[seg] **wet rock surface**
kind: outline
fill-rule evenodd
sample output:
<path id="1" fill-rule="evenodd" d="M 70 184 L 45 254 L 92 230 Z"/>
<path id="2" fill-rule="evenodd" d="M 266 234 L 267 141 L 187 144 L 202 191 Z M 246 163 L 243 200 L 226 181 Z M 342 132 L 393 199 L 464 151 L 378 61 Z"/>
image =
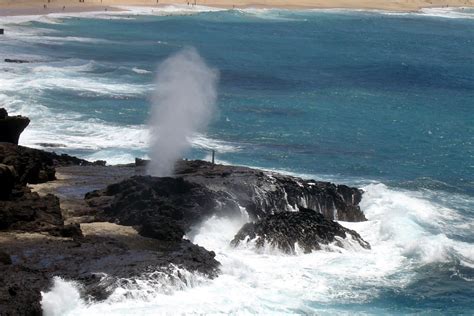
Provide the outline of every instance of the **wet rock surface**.
<path id="1" fill-rule="evenodd" d="M 309 253 L 315 250 L 321 250 L 323 246 L 332 243 L 340 247 L 344 247 L 341 240 L 348 239 L 366 249 L 370 249 L 370 245 L 355 231 L 348 229 L 333 221 L 327 219 L 322 214 L 318 213 L 313 210 L 301 208 L 298 212 L 282 212 L 270 215 L 253 223 L 247 223 L 242 227 L 231 242 L 232 246 L 237 246 L 241 244 L 254 243 L 257 248 L 261 248 L 267 245 L 277 248 L 287 253 L 296 253 L 298 247 L 305 253 Z"/>
<path id="2" fill-rule="evenodd" d="M 66 238 L 58 238 L 36 233 L 15 234 L 11 233 L 0 235 L 0 243 L 5 251 L 11 254 L 13 264 L 3 265 L 0 277 L 0 309 L 4 314 L 19 315 L 41 315 L 40 301 L 41 297 L 41 291 L 47 291 L 51 288 L 53 277 L 58 276 L 66 280 L 76 280 L 82 285 L 81 294 L 86 299 L 100 300 L 108 297 L 124 280 L 136 278 L 144 274 L 160 271 L 167 273 L 168 268 L 172 265 L 199 272 L 210 277 L 216 277 L 219 263 L 214 258 L 215 254 L 184 240 L 178 243 L 160 243 L 155 240 L 149 239 L 137 246 L 132 247 L 125 242 L 118 240 L 112 236 L 86 236 L 78 239 Z"/>
<path id="3" fill-rule="evenodd" d="M 216 165 L 202 161 L 180 161 L 176 167 L 176 175 L 190 182 L 200 184 L 213 191 L 222 191 L 227 193 L 241 206 L 245 208 L 252 219 L 258 219 L 273 213 L 298 210 L 299 207 L 312 209 L 322 214 L 328 219 L 348 221 L 366 221 L 365 216 L 358 205 L 362 197 L 362 191 L 356 188 L 325 182 L 303 179 L 267 171 L 238 166 Z"/>

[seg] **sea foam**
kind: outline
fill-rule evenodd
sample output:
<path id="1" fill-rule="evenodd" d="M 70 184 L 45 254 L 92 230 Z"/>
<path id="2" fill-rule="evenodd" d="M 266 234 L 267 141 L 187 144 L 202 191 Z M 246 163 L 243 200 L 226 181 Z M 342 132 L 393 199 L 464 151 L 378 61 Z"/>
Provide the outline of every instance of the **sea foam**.
<path id="1" fill-rule="evenodd" d="M 369 221 L 357 223 L 339 222 L 344 226 L 358 231 L 372 246 L 372 250 L 363 250 L 349 247 L 335 250 L 330 247 L 308 254 L 288 255 L 271 248 L 263 252 L 257 252 L 251 247 L 232 248 L 229 243 L 242 224 L 249 220 L 244 215 L 240 218 L 222 218 L 214 216 L 193 229 L 186 237 L 195 243 L 216 252 L 216 259 L 222 263 L 221 274 L 217 279 L 177 290 L 171 293 L 148 295 L 145 300 L 129 299 L 125 296 L 118 302 L 112 298 L 103 303 L 79 306 L 74 315 L 98 315 L 109 308 L 117 315 L 133 314 L 150 315 L 155 313 L 216 314 L 238 313 L 243 314 L 339 313 L 339 306 L 346 304 L 359 304 L 375 299 L 385 290 L 401 291 L 415 280 L 418 269 L 440 263 L 456 265 L 459 259 L 472 265 L 474 258 L 470 245 L 450 238 L 440 232 L 446 226 L 463 217 L 454 210 L 431 202 L 422 197 L 422 192 L 413 192 L 393 189 L 379 183 L 369 185 L 363 188 L 365 192 L 361 205 Z M 139 290 L 145 295 L 150 292 L 145 285 Z"/>

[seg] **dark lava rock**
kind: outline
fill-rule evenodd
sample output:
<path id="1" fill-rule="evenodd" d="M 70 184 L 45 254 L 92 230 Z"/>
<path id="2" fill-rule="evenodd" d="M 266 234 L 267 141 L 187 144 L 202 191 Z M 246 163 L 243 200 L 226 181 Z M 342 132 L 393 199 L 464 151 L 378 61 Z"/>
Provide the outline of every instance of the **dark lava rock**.
<path id="1" fill-rule="evenodd" d="M 33 232 L 45 231 L 59 226 L 63 226 L 63 221 L 58 198 L 53 195 L 40 196 L 38 193 L 32 192 L 25 188 L 23 192 L 17 194 L 21 196 L 17 196 L 7 201 L 0 201 L 0 230 L 13 230 Z"/>
<path id="2" fill-rule="evenodd" d="M 74 280 L 81 284 L 81 295 L 86 300 L 104 300 L 118 287 L 124 288 L 125 296 L 133 295 L 133 291 L 130 287 L 136 278 L 148 281 L 157 276 L 161 276 L 156 285 L 163 286 L 164 281 L 179 282 L 187 283 L 186 276 L 175 270 L 181 268 L 191 272 L 198 272 L 211 278 L 217 277 L 219 264 L 215 259 L 215 254 L 186 240 L 182 240 L 178 243 L 161 243 L 150 239 L 146 246 L 132 248 L 128 245 L 112 238 L 99 236 L 86 236 L 80 240 L 57 238 L 37 234 L 29 237 L 23 237 L 19 235 L 5 246 L 5 251 L 15 254 L 15 259 L 13 264 L 1 266 L 3 271 L 0 275 L 0 315 L 41 315 L 41 291 L 48 291 L 52 285 L 53 277 L 60 277 L 66 280 Z"/>
<path id="3" fill-rule="evenodd" d="M 243 226 L 232 241 L 231 244 L 237 247 L 240 243 L 255 242 L 256 247 L 263 247 L 266 243 L 282 250 L 288 253 L 295 253 L 295 242 L 306 253 L 316 250 L 320 250 L 322 245 L 326 245 L 335 241 L 337 246 L 344 247 L 339 239 L 345 239 L 350 237 L 359 244 L 363 248 L 370 249 L 370 245 L 356 232 L 348 229 L 333 221 L 327 219 L 321 214 L 309 209 L 301 209 L 297 212 L 282 212 L 270 215 L 254 223 L 248 223 Z"/>
<path id="4" fill-rule="evenodd" d="M 230 196 L 224 192 L 211 191 L 202 185 L 190 182 L 181 178 L 141 176 L 135 176 L 124 181 L 110 185 L 104 190 L 91 192 L 85 195 L 89 205 L 103 211 L 102 217 L 106 220 L 129 226 L 141 226 L 139 232 L 144 236 L 162 240 L 180 240 L 184 234 L 192 227 L 213 214 L 224 215 L 233 215 L 240 214 L 240 209 Z"/>
<path id="5" fill-rule="evenodd" d="M 215 165 L 201 161 L 180 161 L 176 168 L 176 177 L 164 177 L 136 176 L 115 184 L 110 185 L 104 190 L 90 192 L 84 197 L 90 207 L 100 211 L 97 216 L 104 220 L 130 226 L 138 226 L 141 235 L 165 241 L 180 240 L 190 229 L 212 215 L 223 216 L 241 216 L 240 206 L 245 207 L 251 219 L 256 220 L 271 214 L 292 211 L 308 207 L 322 214 L 328 219 L 360 221 L 366 219 L 358 205 L 362 194 L 360 190 L 342 185 L 337 186 L 331 183 L 304 180 L 297 178 L 243 167 Z"/>
<path id="6" fill-rule="evenodd" d="M 40 302 L 41 300 L 41 290 L 48 288 L 50 284 L 50 280 L 42 271 L 23 266 L 11 265 L 5 267 L 0 275 L 0 315 L 14 316 L 19 315 L 26 315 L 39 316 L 43 314 Z"/>
<path id="7" fill-rule="evenodd" d="M 348 221 L 366 221 L 365 216 L 358 205 L 362 197 L 362 191 L 356 188 L 325 182 L 310 180 L 304 180 L 300 178 L 245 167 L 218 165 L 202 161 L 180 161 L 176 167 L 176 174 L 188 181 L 200 184 L 211 190 L 226 192 L 237 202 L 246 209 L 252 219 L 258 219 L 273 213 L 298 210 L 299 207 L 312 209 L 322 214 L 328 219 Z"/>
<path id="8" fill-rule="evenodd" d="M 142 224 L 139 230 L 139 234 L 143 236 L 160 240 L 171 241 L 180 241 L 183 237 L 185 233 L 183 229 L 178 223 L 177 221 L 167 218 L 154 218 L 152 222 L 146 222 Z"/>
<path id="9" fill-rule="evenodd" d="M 105 165 L 104 161 L 91 162 L 64 154 L 60 155 L 53 153 L 21 146 L 9 143 L 0 143 L 0 163 L 13 166 L 15 169 L 18 176 L 17 181 L 20 185 L 43 183 L 49 181 L 55 180 L 55 167 L 58 166 L 83 165 Z"/>
<path id="10" fill-rule="evenodd" d="M 7 112 L 4 108 L 0 108 L 0 142 L 7 142 L 15 144 L 18 144 L 18 142 L 20 135 L 27 126 L 29 125 L 30 121 L 27 117 L 19 116 L 9 116 Z"/>
<path id="11" fill-rule="evenodd" d="M 52 160 L 45 152 L 38 150 L 6 143 L 0 143 L 0 163 L 6 164 L 14 167 L 18 176 L 17 182 L 21 185 L 41 183 L 53 180 L 55 179 L 55 171 Z"/>
<path id="12" fill-rule="evenodd" d="M 6 165 L 4 164 L 0 164 L 0 200 L 6 200 L 10 198 L 11 196 L 12 191 L 15 185 L 16 175 L 16 174 L 15 170 L 13 166 Z"/>

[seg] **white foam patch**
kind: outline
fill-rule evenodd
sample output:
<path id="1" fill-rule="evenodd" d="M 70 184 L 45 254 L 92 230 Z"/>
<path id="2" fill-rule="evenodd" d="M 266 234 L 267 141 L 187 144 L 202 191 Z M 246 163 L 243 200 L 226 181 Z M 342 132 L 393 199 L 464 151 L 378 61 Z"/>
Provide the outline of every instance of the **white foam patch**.
<path id="1" fill-rule="evenodd" d="M 138 74 L 148 74 L 153 72 L 144 69 L 140 69 L 140 68 L 135 67 L 131 69 L 133 70 L 132 71 Z"/>
<path id="2" fill-rule="evenodd" d="M 400 254 L 412 260 L 418 264 L 426 264 L 440 262 L 453 262 L 453 260 L 460 260 L 469 264 L 474 264 L 474 255 L 471 244 L 449 238 L 445 235 L 458 223 L 467 221 L 472 223 L 472 219 L 466 218 L 453 209 L 433 202 L 425 198 L 422 192 L 400 191 L 391 190 L 382 184 L 373 184 L 363 188 L 365 192 L 361 204 L 362 208 L 368 219 L 377 224 L 377 233 L 379 238 L 391 242 Z M 456 234 L 469 234 L 468 230 L 464 231 L 457 226 Z"/>
<path id="3" fill-rule="evenodd" d="M 53 281 L 53 285 L 52 289 L 48 292 L 41 292 L 42 297 L 41 304 L 43 311 L 46 316 L 58 316 L 65 315 L 75 310 L 84 306 L 82 299 L 81 301 L 80 293 L 78 289 L 78 284 L 74 282 L 67 281 L 59 277 L 54 277 Z"/>
<path id="4" fill-rule="evenodd" d="M 474 19 L 474 10 L 471 8 L 454 7 L 450 8 L 423 8 L 416 12 L 392 12 L 386 11 L 380 13 L 387 15 L 410 16 L 432 17 L 450 19 Z"/>
<path id="5" fill-rule="evenodd" d="M 305 21 L 306 19 L 297 18 L 293 13 L 304 12 L 306 11 L 292 10 L 287 9 L 265 8 L 255 8 L 249 7 L 251 8 L 236 9 L 234 10 L 246 15 L 265 20 L 280 21 L 284 22 L 285 21 Z"/>
<path id="6" fill-rule="evenodd" d="M 186 15 L 199 13 L 206 12 L 212 12 L 225 11 L 228 9 L 225 9 L 200 5 L 184 5 L 174 4 L 172 5 L 167 5 L 155 7 L 145 6 L 113 6 L 115 7 L 124 10 L 123 12 L 116 12 L 113 14 L 128 15 L 132 14 L 139 15 L 156 15 L 160 16 L 167 15 Z"/>
<path id="7" fill-rule="evenodd" d="M 241 150 L 241 146 L 228 142 L 216 139 L 210 138 L 202 134 L 194 134 L 196 135 L 189 140 L 193 145 L 196 148 L 204 149 L 209 151 L 214 150 L 218 153 L 227 153 L 236 152 Z"/>

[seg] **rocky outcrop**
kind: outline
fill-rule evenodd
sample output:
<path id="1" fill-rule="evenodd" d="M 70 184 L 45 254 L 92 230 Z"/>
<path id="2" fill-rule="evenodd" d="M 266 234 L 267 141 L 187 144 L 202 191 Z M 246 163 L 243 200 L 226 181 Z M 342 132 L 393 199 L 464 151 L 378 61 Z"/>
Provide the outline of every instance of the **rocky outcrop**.
<path id="1" fill-rule="evenodd" d="M 0 164 L 8 165 L 13 167 L 17 174 L 17 182 L 21 185 L 43 183 L 49 181 L 55 180 L 55 167 L 59 166 L 76 165 L 104 165 L 104 161 L 91 162 L 64 154 L 59 155 L 52 152 L 48 152 L 36 149 L 20 146 L 9 143 L 0 143 Z"/>
<path id="2" fill-rule="evenodd" d="M 32 232 L 46 231 L 59 226 L 63 226 L 63 221 L 58 198 L 53 195 L 39 196 L 40 195 L 25 188 L 23 192 L 19 193 L 9 201 L 0 201 L 0 230 L 14 230 Z"/>
<path id="3" fill-rule="evenodd" d="M 4 108 L 0 108 L 0 142 L 7 142 L 15 144 L 18 144 L 19 138 L 24 129 L 29 125 L 30 121 L 27 117 L 19 116 L 9 116 L 7 112 Z"/>
<path id="4" fill-rule="evenodd" d="M 238 206 L 227 193 L 220 191 L 213 191 L 200 184 L 190 182 L 181 178 L 141 176 L 136 176 L 119 183 L 108 186 L 105 190 L 90 192 L 85 196 L 90 206 L 103 211 L 99 218 L 124 225 L 139 226 L 139 232 L 144 236 L 166 241 L 179 241 L 190 228 L 213 214 L 223 215 L 240 214 L 240 210 Z"/>
<path id="5" fill-rule="evenodd" d="M 283 219 L 291 211 L 298 213 L 299 209 L 313 212 L 289 216 L 292 221 L 296 215 L 307 219 L 304 226 L 314 219 L 321 234 L 326 233 L 330 235 L 325 239 L 320 239 L 318 243 L 328 243 L 334 241 L 335 235 L 344 238 L 349 231 L 331 220 L 337 219 L 352 220 L 366 220 L 358 205 L 362 192 L 355 188 L 323 182 L 309 181 L 293 177 L 242 167 L 215 165 L 200 161 L 183 161 L 177 164 L 177 177 L 167 177 L 135 176 L 121 182 L 110 185 L 105 189 L 88 193 L 85 198 L 90 207 L 99 210 L 98 219 L 136 227 L 141 235 L 163 241 L 172 242 L 179 241 L 193 227 L 212 215 L 223 216 L 241 216 L 245 210 L 252 220 L 267 220 L 271 214 L 276 216 L 281 213 Z M 316 243 L 307 249 L 317 249 Z M 313 211 L 306 208 L 309 204 Z M 287 238 L 298 238 L 292 235 Z M 307 215 L 314 213 L 314 217 Z M 328 231 L 323 230 L 328 226 Z"/>
<path id="6" fill-rule="evenodd" d="M 182 268 L 212 278 L 218 275 L 219 264 L 213 252 L 198 246 L 182 237 L 195 226 L 210 216 L 240 216 L 245 212 L 255 223 L 246 225 L 236 237 L 234 244 L 242 243 L 252 236 L 260 243 L 272 243 L 286 251 L 294 251 L 295 242 L 307 252 L 329 243 L 335 243 L 349 236 L 362 246 L 368 246 L 356 233 L 344 228 L 331 220 L 361 221 L 366 220 L 358 205 L 363 194 L 360 190 L 346 186 L 297 178 L 243 167 L 216 165 L 200 161 L 182 161 L 177 164 L 175 177 L 129 176 L 135 172 L 128 169 L 144 170 L 147 161 L 137 161 L 138 167 L 105 167 L 103 162 L 93 163 L 73 157 L 24 147 L 5 142 L 0 144 L 0 264 L 0 311 L 5 314 L 41 315 L 40 292 L 48 290 L 55 275 L 81 283 L 82 296 L 87 299 L 105 299 L 118 287 L 132 279 L 161 275 L 172 282 L 182 279 L 185 283 L 187 278 L 174 270 Z M 89 220 L 75 222 L 62 216 L 67 213 L 61 207 L 65 192 L 72 192 L 71 188 L 42 195 L 31 191 L 26 185 L 54 181 L 57 166 L 72 166 L 79 175 L 80 196 L 89 190 L 103 187 L 114 179 L 127 179 L 86 194 L 81 216 Z M 93 173 L 103 170 L 102 186 L 84 180 L 84 174 L 79 165 Z"/>
<path id="7" fill-rule="evenodd" d="M 362 197 L 362 190 L 342 185 L 337 185 L 327 182 L 308 180 L 276 173 L 243 167 L 235 166 L 216 165 L 202 161 L 180 161 L 176 167 L 176 175 L 190 182 L 200 184 L 213 191 L 220 191 L 228 193 L 239 205 L 245 208 L 253 220 L 262 218 L 269 214 L 288 211 L 294 211 L 301 207 L 315 210 L 329 219 L 347 221 L 366 221 L 365 216 L 358 205 Z"/>
<path id="8" fill-rule="evenodd" d="M 308 253 L 314 250 L 321 250 L 323 246 L 333 243 L 337 246 L 344 248 L 342 240 L 346 239 L 350 242 L 354 242 L 363 248 L 370 249 L 370 245 L 356 232 L 348 229 L 333 221 L 327 219 L 321 214 L 309 209 L 301 209 L 297 212 L 282 212 L 270 215 L 253 223 L 247 223 L 241 228 L 230 244 L 235 245 L 251 243 L 260 249 L 266 245 L 277 248 L 287 253 L 295 253 L 298 246 L 304 253 Z"/>
<path id="9" fill-rule="evenodd" d="M 175 267 L 213 277 L 217 276 L 219 263 L 214 258 L 215 254 L 186 240 L 174 245 L 162 244 L 150 239 L 147 243 L 143 242 L 140 247 L 131 247 L 125 243 L 113 238 L 105 236 L 86 236 L 80 239 L 60 238 L 31 233 L 12 236 L 7 244 L 0 234 L 0 240 L 5 243 L 5 253 L 14 254 L 13 264 L 0 264 L 0 310 L 2 315 L 41 315 L 41 291 L 48 291 L 52 285 L 53 277 L 60 277 L 66 280 L 76 281 L 82 285 L 81 294 L 85 300 L 104 300 L 118 287 L 129 280 L 140 278 L 148 278 L 147 275 L 164 275 L 162 282 L 166 280 L 186 282 L 185 276 L 170 270 Z M 132 291 L 123 295 L 134 295 Z"/>
<path id="10" fill-rule="evenodd" d="M 187 214 L 180 219 L 178 214 L 184 210 L 179 208 L 172 209 L 173 205 L 187 204 L 178 198 L 177 192 L 186 192 L 202 205 L 196 205 L 195 211 L 200 212 L 208 205 L 218 203 L 210 198 L 212 192 L 201 193 L 197 185 L 166 177 L 156 183 L 148 176 L 149 183 L 156 191 L 148 189 L 150 194 L 162 196 L 163 217 L 126 216 L 127 205 L 139 204 L 133 189 L 142 190 L 138 183 L 130 179 L 131 194 L 122 200 L 116 220 L 122 217 L 131 225 L 136 223 L 144 237 L 140 236 L 133 228 L 117 225 L 105 233 L 103 226 L 110 223 L 72 224 L 65 225 L 58 197 L 52 194 L 40 195 L 25 185 L 50 180 L 54 177 L 40 176 L 54 170 L 58 166 L 71 165 L 81 173 L 77 166 L 97 170 L 108 170 L 107 176 L 119 177 L 126 168 L 103 166 L 65 155 L 58 155 L 2 142 L 0 146 L 0 161 L 5 163 L 0 170 L 1 188 L 5 198 L 0 201 L 0 293 L 0 315 L 41 315 L 41 291 L 50 290 L 53 278 L 57 276 L 81 283 L 81 295 L 86 300 L 99 300 L 107 298 L 114 290 L 130 280 L 160 276 L 157 282 L 188 283 L 187 276 L 180 271 L 196 272 L 210 278 L 217 276 L 219 265 L 214 253 L 183 239 L 183 231 L 177 230 L 178 225 L 190 226 L 197 214 Z M 176 226 L 160 224 L 167 215 L 177 222 Z M 121 186 L 111 185 L 110 193 L 123 193 Z M 98 205 L 102 205 L 108 197 L 97 199 Z M 116 231 L 126 228 L 131 229 L 124 234 Z M 148 219 L 156 220 L 148 226 Z M 91 234 L 90 226 L 97 227 Z M 81 225 L 90 225 L 85 231 Z M 173 197 L 167 200 L 166 193 Z M 132 290 L 126 295 L 134 295 Z"/>
<path id="11" fill-rule="evenodd" d="M 182 269 L 212 278 L 217 276 L 219 265 L 214 253 L 183 239 L 180 230 L 176 236 L 174 226 L 142 225 L 143 235 L 151 238 L 142 237 L 132 228 L 124 234 L 118 231 L 128 227 L 116 225 L 107 231 L 104 227 L 115 224 L 93 222 L 85 230 L 78 224 L 65 225 L 58 198 L 52 194 L 41 196 L 26 187 L 15 187 L 9 200 L 0 201 L 0 264 L 2 271 L 0 275 L 0 310 L 2 315 L 41 315 L 41 291 L 50 290 L 53 278 L 57 276 L 80 283 L 82 296 L 86 300 L 101 300 L 106 298 L 118 287 L 128 280 L 140 278 L 148 279 L 148 275 L 162 275 L 163 281 L 187 283 L 186 275 L 181 274 Z M 165 195 L 169 183 L 165 182 L 156 188 Z M 193 190 L 177 184 L 175 190 Z M 146 225 L 148 217 L 143 216 L 142 219 Z M 129 219 L 132 224 L 133 214 Z M 130 203 L 131 199 L 123 202 Z"/>

